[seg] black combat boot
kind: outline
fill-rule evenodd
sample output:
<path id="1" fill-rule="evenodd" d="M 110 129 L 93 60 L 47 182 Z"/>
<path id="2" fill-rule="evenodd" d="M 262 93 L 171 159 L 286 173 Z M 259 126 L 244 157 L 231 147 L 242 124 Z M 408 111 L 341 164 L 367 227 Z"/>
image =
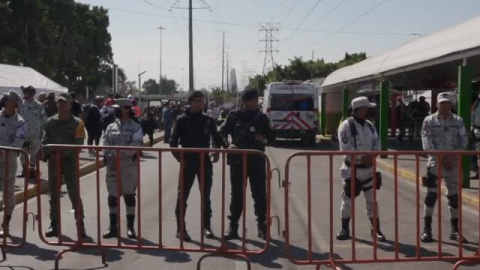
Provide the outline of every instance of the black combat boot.
<path id="1" fill-rule="evenodd" d="M 58 232 L 57 223 L 53 221 L 51 221 L 51 224 L 48 230 L 47 231 L 46 230 L 45 237 L 49 238 L 53 237 L 57 237 L 58 236 Z"/>
<path id="2" fill-rule="evenodd" d="M 181 224 L 179 217 L 177 217 L 177 227 L 176 238 L 181 239 L 182 229 L 183 231 L 183 241 L 190 242 L 191 240 L 191 238 L 188 233 L 186 229 L 186 225 L 184 221 L 183 226 L 183 228 L 181 228 Z"/>
<path id="3" fill-rule="evenodd" d="M 135 215 L 127 215 L 127 237 L 131 239 L 135 239 L 137 238 L 136 233 L 134 227 Z"/>
<path id="4" fill-rule="evenodd" d="M 36 178 L 36 173 L 35 166 L 30 166 L 30 170 L 29 177 L 32 178 Z"/>
<path id="5" fill-rule="evenodd" d="M 267 231 L 265 222 L 260 222 L 257 224 L 258 230 L 258 238 L 260 238 L 264 240 L 268 239 L 267 238 Z"/>
<path id="6" fill-rule="evenodd" d="M 4 219 L 3 222 L 1 226 L 0 234 L 0 238 L 5 238 L 10 236 L 9 231 L 9 225 L 11 218 L 10 214 L 3 217 L 5 218 Z"/>
<path id="7" fill-rule="evenodd" d="M 80 234 L 82 238 L 86 238 L 86 232 L 85 225 L 83 220 L 81 220 L 80 223 Z"/>
<path id="8" fill-rule="evenodd" d="M 373 218 L 370 218 L 370 221 L 372 225 L 371 233 L 372 237 L 372 240 L 375 236 L 377 239 L 377 241 L 384 242 L 386 242 L 386 238 L 381 231 L 380 226 L 380 222 L 378 218 L 376 220 L 376 236 L 374 233 L 374 227 Z"/>
<path id="9" fill-rule="evenodd" d="M 432 226 L 431 228 L 432 221 L 432 217 L 424 217 L 424 223 L 425 223 L 423 232 L 421 236 L 421 241 L 425 243 L 428 243 L 433 242 L 432 231 Z"/>
<path id="10" fill-rule="evenodd" d="M 24 166 L 26 165 L 22 166 L 22 170 L 21 174 L 17 175 L 18 179 L 19 178 L 25 177 L 26 170 L 26 166 Z"/>
<path id="11" fill-rule="evenodd" d="M 342 229 L 341 230 L 336 236 L 337 240 L 341 240 L 341 241 L 350 239 L 350 233 L 349 226 L 350 218 L 342 218 L 341 221 L 342 225 Z"/>
<path id="12" fill-rule="evenodd" d="M 458 218 L 453 218 L 449 221 L 451 221 L 451 227 L 450 240 L 453 240 L 458 242 L 462 241 L 464 243 L 468 243 L 468 240 L 459 233 L 458 224 Z"/>
<path id="13" fill-rule="evenodd" d="M 110 225 L 103 235 L 103 238 L 106 239 L 117 237 L 118 237 L 118 232 L 117 215 L 115 214 L 110 214 Z"/>
<path id="14" fill-rule="evenodd" d="M 228 232 L 224 235 L 224 239 L 229 240 L 237 239 L 239 238 L 238 229 L 238 223 L 236 222 L 230 222 L 230 224 Z"/>
<path id="15" fill-rule="evenodd" d="M 214 239 L 215 237 L 211 228 L 211 224 L 210 220 L 205 220 L 204 229 L 204 236 L 208 239 Z"/>

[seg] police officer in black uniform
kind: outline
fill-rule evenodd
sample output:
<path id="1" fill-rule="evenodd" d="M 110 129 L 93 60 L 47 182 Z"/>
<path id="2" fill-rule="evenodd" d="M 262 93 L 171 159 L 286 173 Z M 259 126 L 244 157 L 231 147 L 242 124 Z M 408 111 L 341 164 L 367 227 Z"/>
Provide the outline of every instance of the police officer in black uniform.
<path id="1" fill-rule="evenodd" d="M 170 139 L 170 147 L 178 147 L 179 143 L 184 148 L 209 148 L 212 140 L 214 148 L 219 148 L 224 145 L 224 141 L 218 132 L 215 121 L 207 115 L 203 114 L 204 108 L 204 94 L 200 91 L 193 91 L 189 97 L 189 102 L 190 108 L 186 110 L 184 114 L 178 117 Z M 184 181 L 183 188 L 183 217 L 185 217 L 188 197 L 196 175 L 200 184 L 201 179 L 200 158 L 200 153 L 185 153 L 183 156 L 183 177 Z M 212 162 L 209 156 L 204 156 L 204 206 L 205 212 L 203 213 L 204 221 L 204 234 L 206 238 L 214 238 L 210 221 L 212 214 L 210 195 L 212 186 L 212 175 L 213 177 Z M 179 182 L 177 200 L 175 211 L 177 223 L 177 238 L 181 238 L 181 230 L 180 213 L 181 203 L 180 184 Z M 183 226 L 183 241 L 192 241 L 186 230 L 186 226 Z M 219 158 L 219 154 L 212 154 L 213 163 L 217 162 Z M 180 162 L 181 155 L 177 152 L 172 155 Z"/>
<path id="2" fill-rule="evenodd" d="M 242 97 L 244 108 L 237 110 L 231 112 L 222 126 L 220 132 L 228 145 L 228 135 L 232 136 L 232 143 L 227 146 L 231 149 L 247 149 L 265 151 L 265 146 L 274 142 L 275 138 L 268 117 L 259 110 L 258 93 L 256 90 L 245 90 Z M 262 155 L 249 154 L 247 157 L 247 177 L 250 182 L 250 186 L 254 203 L 255 213 L 257 217 L 258 233 L 259 238 L 266 239 L 266 206 L 267 202 L 266 193 L 266 166 L 265 157 Z M 230 222 L 230 227 L 228 232 L 224 237 L 229 240 L 238 238 L 238 223 L 242 213 L 243 203 L 243 156 L 240 154 L 230 154 L 228 157 L 228 164 L 230 165 L 231 187 Z"/>

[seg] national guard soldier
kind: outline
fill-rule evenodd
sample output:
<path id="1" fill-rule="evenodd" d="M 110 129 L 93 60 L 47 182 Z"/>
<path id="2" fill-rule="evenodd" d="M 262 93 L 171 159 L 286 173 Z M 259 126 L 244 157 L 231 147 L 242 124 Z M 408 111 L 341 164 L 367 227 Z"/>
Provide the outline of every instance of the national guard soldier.
<path id="1" fill-rule="evenodd" d="M 45 234 L 46 237 L 58 237 L 58 223 L 59 221 L 57 216 L 59 207 L 58 203 L 59 193 L 57 189 L 58 181 L 61 185 L 62 177 L 66 185 L 69 198 L 75 211 L 75 219 L 83 237 L 85 237 L 85 230 L 83 222 L 83 205 L 76 187 L 76 181 L 79 177 L 76 173 L 77 156 L 75 150 L 66 150 L 58 151 L 58 156 L 56 150 L 46 148 L 43 152 L 43 161 L 48 161 L 48 181 L 50 197 L 50 217 L 51 223 L 50 227 Z M 63 93 L 56 97 L 58 113 L 49 118 L 45 124 L 45 128 L 42 139 L 42 145 L 56 144 L 84 145 L 85 133 L 84 124 L 82 120 L 74 116 L 71 111 L 71 97 L 67 93 Z M 60 179 L 57 179 L 57 170 L 60 170 Z M 60 166 L 57 168 L 57 157 L 59 157 L 59 161 Z"/>
<path id="2" fill-rule="evenodd" d="M 259 110 L 258 97 L 258 92 L 255 90 L 245 90 L 242 97 L 244 108 L 230 112 L 220 131 L 227 145 L 228 145 L 228 136 L 232 136 L 232 142 L 228 147 L 231 149 L 247 149 L 265 151 L 266 143 L 271 144 L 275 141 L 275 137 L 271 128 L 269 118 Z M 266 228 L 266 205 L 267 201 L 266 188 L 266 163 L 263 155 L 250 154 L 247 158 L 247 174 L 245 177 L 249 179 L 254 205 L 258 228 L 258 238 L 267 239 Z M 243 203 L 243 159 L 242 155 L 236 154 L 231 154 L 227 156 L 230 167 L 231 187 L 230 222 L 230 228 L 224 239 L 229 240 L 238 238 L 238 223 L 242 213 Z"/>
<path id="3" fill-rule="evenodd" d="M 0 146 L 19 148 L 23 147 L 27 125 L 23 118 L 16 112 L 17 108 L 23 102 L 16 91 L 10 90 L 2 99 L 4 109 L 0 113 Z M 15 205 L 14 193 L 15 187 L 15 175 L 17 168 L 17 152 L 9 151 L 8 156 L 7 155 L 7 151 L 0 151 L 0 190 L 5 194 L 4 208 L 5 206 L 3 221 L 0 233 L 0 237 L 9 237 L 9 225 Z M 8 157 L 8 175 L 6 175 L 7 165 L 7 159 Z M 8 189 L 5 191 L 6 183 L 8 183 Z"/>
<path id="4" fill-rule="evenodd" d="M 370 103 L 367 97 L 356 97 L 351 103 L 353 115 L 342 122 L 338 130 L 340 142 L 340 151 L 376 151 L 380 150 L 379 138 L 373 124 L 366 119 L 369 108 L 374 108 L 376 104 Z M 377 186 L 373 187 L 373 182 L 374 172 L 372 167 L 373 161 L 373 156 L 363 156 L 357 155 L 355 158 L 355 186 L 354 197 L 359 195 L 363 190 L 366 204 L 366 213 L 372 225 L 376 227 L 376 235 L 374 235 L 374 229 L 371 230 L 372 237 L 376 237 L 378 241 L 386 241 L 385 237 L 381 231 L 378 213 L 378 207 L 374 201 L 373 194 L 373 188 L 379 189 L 381 184 L 381 175 L 376 173 Z M 341 206 L 341 217 L 342 229 L 336 236 L 338 240 L 346 240 L 350 238 L 350 231 L 349 226 L 351 215 L 351 196 L 352 194 L 351 189 L 353 173 L 351 156 L 345 155 L 343 164 L 340 169 L 340 174 L 343 181 L 342 203 Z M 374 215 L 374 202 L 377 207 L 375 207 L 377 215 Z M 373 218 L 376 217 L 375 223 Z"/>
<path id="5" fill-rule="evenodd" d="M 131 239 L 136 239 L 136 233 L 134 227 L 135 218 L 137 179 L 138 157 L 136 151 L 128 150 L 117 151 L 113 150 L 105 150 L 106 174 L 106 184 L 108 192 L 108 203 L 110 214 L 110 226 L 107 231 L 102 236 L 106 239 L 118 236 L 117 196 L 123 196 L 126 208 L 127 228 L 127 237 Z M 140 125 L 133 121 L 134 115 L 132 109 L 132 102 L 128 99 L 117 99 L 115 107 L 115 121 L 108 126 L 104 135 L 104 146 L 142 146 L 143 142 L 143 133 Z M 122 194 L 117 194 L 117 183 L 119 176 L 121 183 L 120 189 Z M 119 159 L 120 164 L 120 168 L 117 168 L 117 158 Z M 120 175 L 117 174 L 117 169 L 120 171 Z"/>
<path id="6" fill-rule="evenodd" d="M 468 143 L 468 136 L 462 118 L 452 113 L 453 101 L 452 93 L 445 92 L 438 94 L 437 99 L 438 111 L 424 119 L 421 133 L 422 139 L 423 149 L 427 151 L 440 150 L 440 151 L 451 150 L 465 150 Z M 455 156 L 447 156 L 442 157 L 440 169 L 442 169 L 441 175 L 445 182 L 447 190 L 446 194 L 448 201 L 451 223 L 451 231 L 450 238 L 451 240 L 467 242 L 465 238 L 459 234 L 458 223 L 458 206 L 459 202 L 458 189 L 458 178 L 457 167 L 459 164 Z M 435 205 L 438 198 L 438 187 L 439 183 L 437 174 L 439 161 L 437 155 L 429 155 L 427 163 L 427 176 L 422 179 L 423 184 L 427 189 L 427 194 L 424 203 L 424 229 L 421 238 L 422 242 L 432 242 L 432 217 Z"/>
<path id="7" fill-rule="evenodd" d="M 28 128 L 23 148 L 29 153 L 30 157 L 30 177 L 35 177 L 35 168 L 37 153 L 41 146 L 41 139 L 43 132 L 44 125 L 47 119 L 43 104 L 38 101 L 34 98 L 36 91 L 34 87 L 30 86 L 26 87 L 22 87 L 24 101 L 18 110 L 19 113 L 27 123 Z M 25 168 L 25 158 L 22 156 L 21 160 L 23 169 L 22 174 L 18 177 L 25 177 L 25 170 L 29 169 L 29 168 Z"/>
<path id="8" fill-rule="evenodd" d="M 190 95 L 188 100 L 190 107 L 185 113 L 178 118 L 174 126 L 170 141 L 170 147 L 176 148 L 179 144 L 184 148 L 210 148 L 210 142 L 213 141 L 214 148 L 219 148 L 224 145 L 223 139 L 217 131 L 215 120 L 207 115 L 203 114 L 204 106 L 204 94 L 200 91 L 194 91 Z M 181 156 L 179 153 L 172 152 L 177 161 L 184 162 L 183 169 L 183 191 L 180 190 L 180 183 L 179 181 L 177 200 L 175 212 L 177 223 L 177 238 L 181 238 L 181 230 L 183 229 L 183 241 L 190 241 L 191 239 L 186 230 L 185 222 L 183 221 L 183 228 L 182 227 L 180 207 L 181 209 L 181 192 L 183 192 L 183 217 L 185 217 L 188 197 L 196 176 L 201 186 L 201 177 L 200 158 L 204 158 L 204 168 L 203 172 L 204 188 L 203 201 L 205 210 L 203 214 L 204 226 L 204 234 L 206 238 L 214 239 L 214 235 L 211 229 L 211 219 L 212 213 L 210 196 L 212 185 L 212 175 L 213 177 L 212 162 L 209 156 L 200 157 L 200 153 L 185 153 L 180 161 Z M 217 162 L 219 158 L 219 154 L 213 154 L 213 162 Z"/>

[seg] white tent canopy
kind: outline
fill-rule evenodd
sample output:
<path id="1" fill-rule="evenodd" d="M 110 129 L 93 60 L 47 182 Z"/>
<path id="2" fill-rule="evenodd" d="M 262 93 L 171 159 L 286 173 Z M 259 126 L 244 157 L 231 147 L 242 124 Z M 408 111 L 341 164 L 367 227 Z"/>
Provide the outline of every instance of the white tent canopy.
<path id="1" fill-rule="evenodd" d="M 14 66 L 12 65 L 0 64 L 0 93 L 5 93 L 11 90 L 15 90 L 20 91 L 20 86 L 33 86 L 37 90 L 37 94 L 41 92 L 54 92 L 55 94 L 66 93 L 68 92 L 68 89 L 56 83 L 33 69 L 28 67 Z"/>
<path id="2" fill-rule="evenodd" d="M 414 70 L 480 55 L 480 16 L 466 22 L 406 44 L 398 48 L 378 56 L 369 58 L 356 64 L 338 70 L 329 75 L 323 84 L 323 88 L 330 88 L 336 86 L 373 79 L 377 79 L 381 77 Z"/>

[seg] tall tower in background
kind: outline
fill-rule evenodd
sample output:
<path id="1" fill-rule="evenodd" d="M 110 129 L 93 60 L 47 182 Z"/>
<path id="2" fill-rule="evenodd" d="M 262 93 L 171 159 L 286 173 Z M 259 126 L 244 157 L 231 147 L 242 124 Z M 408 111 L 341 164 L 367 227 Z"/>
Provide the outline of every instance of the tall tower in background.
<path id="1" fill-rule="evenodd" d="M 264 75 L 276 65 L 274 59 L 273 54 L 279 52 L 274 46 L 274 42 L 279 42 L 275 35 L 278 34 L 279 30 L 277 26 L 270 23 L 261 26 L 260 33 L 265 36 L 259 41 L 265 43 L 265 46 L 263 50 L 260 50 L 261 53 L 264 53 L 264 57 L 263 74 Z"/>
<path id="2" fill-rule="evenodd" d="M 232 68 L 230 72 L 230 84 L 229 88 L 231 92 L 236 92 L 238 89 L 238 87 L 236 73 L 235 69 Z"/>

